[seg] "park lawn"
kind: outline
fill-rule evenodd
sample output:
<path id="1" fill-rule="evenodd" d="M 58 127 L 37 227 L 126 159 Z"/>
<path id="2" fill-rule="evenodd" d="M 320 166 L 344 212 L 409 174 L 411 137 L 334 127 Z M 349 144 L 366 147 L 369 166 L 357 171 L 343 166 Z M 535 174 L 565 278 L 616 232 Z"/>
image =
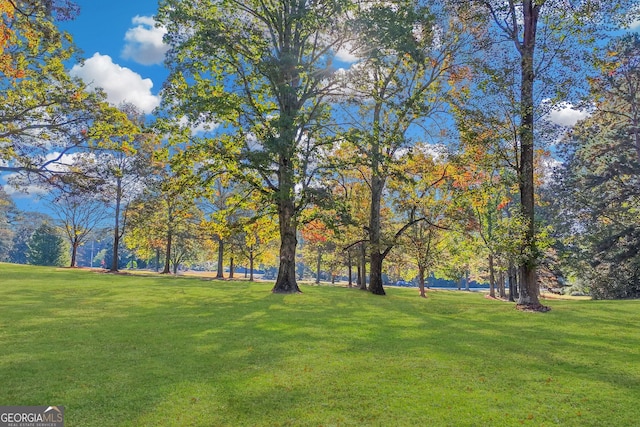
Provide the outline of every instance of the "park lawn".
<path id="1" fill-rule="evenodd" d="M 0 264 L 0 405 L 63 405 L 67 426 L 516 426 L 633 426 L 640 420 L 640 301 L 546 301 L 553 311 L 544 314 L 518 312 L 512 304 L 487 299 L 477 293 L 434 291 L 424 300 L 412 289 L 389 289 L 386 298 L 338 286 L 305 286 L 299 295 L 275 295 L 270 292 L 272 284 L 161 276 L 115 275 L 86 271 Z"/>

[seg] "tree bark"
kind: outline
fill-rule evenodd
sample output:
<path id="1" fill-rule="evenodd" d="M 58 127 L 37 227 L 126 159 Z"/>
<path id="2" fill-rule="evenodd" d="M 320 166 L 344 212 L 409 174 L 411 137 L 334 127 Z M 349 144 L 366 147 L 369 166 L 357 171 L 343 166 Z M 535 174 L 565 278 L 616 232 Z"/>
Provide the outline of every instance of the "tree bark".
<path id="1" fill-rule="evenodd" d="M 524 24 L 524 36 L 522 45 L 520 46 L 521 60 L 521 123 L 519 133 L 521 145 L 520 154 L 521 159 L 519 183 L 522 209 L 523 215 L 527 222 L 522 253 L 523 262 L 521 266 L 520 277 L 521 286 L 518 305 L 527 308 L 537 310 L 541 308 L 538 296 L 538 286 L 536 274 L 536 269 L 538 254 L 535 237 L 534 154 L 534 83 L 535 79 L 534 66 L 534 59 L 537 24 L 541 5 L 532 0 L 524 0 L 523 4 Z"/>
<path id="2" fill-rule="evenodd" d="M 361 269 L 360 267 L 361 272 L 360 281 L 360 285 L 359 289 L 363 290 L 367 290 L 367 285 L 366 262 L 366 248 L 364 242 L 360 244 L 361 252 Z"/>
<path id="3" fill-rule="evenodd" d="M 377 295 L 385 295 L 382 279 L 382 268 L 385 255 L 382 248 L 381 221 L 381 203 L 384 180 L 379 174 L 377 162 L 372 169 L 374 173 L 371 179 L 371 201 L 369 227 L 370 243 L 370 272 L 369 291 Z"/>
<path id="4" fill-rule="evenodd" d="M 495 298 L 495 275 L 494 258 L 493 254 L 489 254 L 488 261 L 489 265 L 490 283 L 490 291 L 489 293 L 490 297 Z"/>
<path id="5" fill-rule="evenodd" d="M 75 268 L 77 263 L 77 251 L 79 246 L 79 242 L 75 239 L 72 243 L 72 253 L 70 265 L 71 268 Z"/>
<path id="6" fill-rule="evenodd" d="M 418 270 L 419 286 L 420 296 L 426 298 L 425 285 L 425 267 L 421 265 L 418 266 Z"/>
<path id="7" fill-rule="evenodd" d="M 318 249 L 316 264 L 316 279 L 315 284 L 320 284 L 321 265 L 322 253 L 322 252 L 319 246 Z"/>
<path id="8" fill-rule="evenodd" d="M 172 233 L 168 231 L 167 235 L 166 248 L 166 254 L 164 268 L 161 274 L 169 274 L 170 272 L 170 262 L 172 247 Z"/>
<path id="9" fill-rule="evenodd" d="M 279 229 L 281 238 L 280 253 L 280 261 L 277 279 L 272 292 L 277 293 L 296 293 L 301 292 L 296 281 L 296 258 L 297 236 L 297 225 L 294 216 L 294 204 L 290 193 L 286 195 L 285 200 L 278 200 Z"/>
<path id="10" fill-rule="evenodd" d="M 250 276 L 249 280 L 253 282 L 254 280 L 254 255 L 253 250 L 251 250 L 249 255 L 250 271 Z"/>
<path id="11" fill-rule="evenodd" d="M 517 273 L 518 269 L 510 262 L 508 273 L 509 279 L 508 277 L 509 283 L 509 302 L 515 302 L 515 298 L 517 297 L 517 286 L 518 288 L 517 279 Z"/>
<path id="12" fill-rule="evenodd" d="M 224 249 L 224 244 L 223 240 L 221 236 L 218 236 L 218 250 L 217 267 L 217 271 L 216 278 L 219 279 L 223 279 L 224 277 L 223 265 Z"/>
<path id="13" fill-rule="evenodd" d="M 382 265 L 384 257 L 383 255 L 377 251 L 371 251 L 370 270 L 370 276 L 369 291 L 376 295 L 386 295 L 383 285 L 382 278 Z"/>
<path id="14" fill-rule="evenodd" d="M 234 256 L 230 257 L 230 266 L 229 277 L 230 279 L 234 277 L 234 259 L 233 257 Z"/>
<path id="15" fill-rule="evenodd" d="M 122 185 L 121 178 L 117 178 L 116 183 L 116 199 L 115 220 L 114 229 L 113 252 L 112 264 L 109 272 L 118 272 L 119 256 L 120 228 L 120 216 L 122 196 Z"/>
<path id="16" fill-rule="evenodd" d="M 348 262 L 348 286 L 350 289 L 353 285 L 352 276 L 352 260 L 351 251 L 349 251 L 347 252 Z"/>

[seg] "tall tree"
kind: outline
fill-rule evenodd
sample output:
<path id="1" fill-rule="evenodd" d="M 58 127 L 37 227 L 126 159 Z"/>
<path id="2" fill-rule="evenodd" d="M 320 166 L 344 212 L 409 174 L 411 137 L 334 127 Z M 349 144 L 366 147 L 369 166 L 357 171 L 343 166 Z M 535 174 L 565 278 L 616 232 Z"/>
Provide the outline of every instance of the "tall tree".
<path id="1" fill-rule="evenodd" d="M 382 276 L 383 261 L 393 247 L 395 239 L 419 218 L 399 228 L 392 239 L 385 239 L 382 228 L 383 222 L 382 209 L 386 186 L 390 179 L 402 177 L 402 172 L 398 158 L 400 153 L 415 143 L 415 134 L 442 108 L 447 77 L 453 77 L 463 69 L 456 67 L 454 57 L 464 44 L 457 22 L 448 19 L 438 2 L 426 7 L 411 1 L 395 1 L 362 5 L 362 9 L 354 22 L 354 30 L 359 33 L 358 46 L 355 52 L 363 58 L 350 72 L 352 82 L 346 95 L 360 107 L 347 106 L 344 113 L 350 120 L 346 139 L 353 144 L 359 155 L 355 162 L 366 167 L 371 202 L 368 225 L 370 258 L 371 265 L 369 290 L 375 294 L 384 295 Z"/>
<path id="2" fill-rule="evenodd" d="M 576 42 L 593 43 L 598 32 L 607 23 L 615 21 L 620 22 L 630 17 L 625 12 L 635 12 L 635 2 L 626 0 L 614 1 L 602 1 L 582 0 L 577 1 L 555 0 L 477 0 L 466 2 L 452 1 L 460 5 L 464 14 L 480 11 L 485 16 L 480 18 L 489 24 L 486 34 L 494 46 L 502 46 L 501 42 L 508 41 L 513 47 L 512 54 L 507 54 L 509 66 L 517 66 L 518 102 L 516 113 L 518 118 L 517 140 L 519 145 L 518 177 L 521 209 L 528 226 L 525 232 L 520 273 L 521 285 L 518 303 L 521 307 L 536 310 L 548 310 L 539 302 L 536 269 L 540 257 L 536 243 L 535 210 L 534 159 L 535 149 L 534 140 L 536 115 L 539 111 L 541 99 L 536 96 L 536 88 L 540 89 L 543 82 L 546 89 L 551 89 L 556 93 L 550 97 L 567 96 L 571 78 L 581 74 L 574 58 L 582 56 Z"/>
<path id="3" fill-rule="evenodd" d="M 113 253 L 110 271 L 117 272 L 119 268 L 121 240 L 126 231 L 128 209 L 131 202 L 142 193 L 145 185 L 145 178 L 151 179 L 155 177 L 155 169 L 162 166 L 155 159 L 164 152 L 158 149 L 158 140 L 157 135 L 146 128 L 144 115 L 130 104 L 120 105 L 121 112 L 126 116 L 114 133 L 107 134 L 101 139 L 97 141 L 98 145 L 95 156 L 91 158 L 93 167 L 88 174 L 91 180 L 99 182 L 98 188 L 107 204 L 111 207 L 113 220 Z"/>
<path id="4" fill-rule="evenodd" d="M 318 125 L 326 119 L 325 98 L 335 86 L 337 78 L 332 62 L 343 41 L 342 20 L 348 0 L 321 0 L 317 1 L 283 0 L 266 2 L 259 0 L 208 0 L 196 2 L 177 0 L 163 0 L 160 5 L 158 20 L 168 31 L 165 38 L 171 47 L 167 58 L 171 72 L 163 97 L 170 116 L 186 117 L 191 124 L 215 121 L 230 124 L 235 129 L 209 145 L 211 159 L 219 151 L 226 158 L 231 157 L 237 171 L 236 176 L 254 185 L 277 211 L 280 235 L 280 266 L 273 292 L 290 293 L 299 291 L 296 279 L 296 256 L 298 217 L 308 203 L 312 177 L 325 142 L 319 138 L 322 128 Z"/>
<path id="5" fill-rule="evenodd" d="M 640 295 L 639 252 L 640 246 L 640 228 L 638 224 L 640 193 L 640 130 L 638 126 L 640 117 L 640 35 L 632 34 L 612 40 L 598 62 L 602 73 L 591 81 L 595 106 L 590 117 L 579 123 L 563 143 L 565 162 L 549 192 L 555 196 L 549 198 L 551 215 L 561 240 L 566 264 L 595 298 L 636 298 Z"/>

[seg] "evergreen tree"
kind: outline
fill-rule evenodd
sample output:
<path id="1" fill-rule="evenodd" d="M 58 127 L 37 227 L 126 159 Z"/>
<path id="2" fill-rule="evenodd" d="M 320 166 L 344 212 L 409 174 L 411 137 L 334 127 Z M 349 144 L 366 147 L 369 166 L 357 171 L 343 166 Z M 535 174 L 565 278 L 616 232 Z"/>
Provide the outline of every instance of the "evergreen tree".
<path id="1" fill-rule="evenodd" d="M 64 240 L 56 231 L 54 227 L 47 223 L 43 223 L 33 234 L 30 239 L 28 245 L 27 259 L 29 264 L 48 266 L 62 266 L 67 262 L 68 254 L 67 246 Z"/>

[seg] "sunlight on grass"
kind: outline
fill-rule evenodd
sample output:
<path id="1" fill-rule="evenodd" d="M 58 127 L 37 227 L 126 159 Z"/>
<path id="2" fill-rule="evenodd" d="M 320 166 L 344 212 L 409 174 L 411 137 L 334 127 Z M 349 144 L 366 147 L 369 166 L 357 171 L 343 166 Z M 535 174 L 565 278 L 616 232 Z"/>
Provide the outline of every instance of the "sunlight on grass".
<path id="1" fill-rule="evenodd" d="M 412 289 L 390 289 L 386 298 L 344 287 L 304 286 L 302 295 L 271 295 L 271 284 L 153 276 L 113 275 L 77 270 L 40 268 L 0 264 L 0 402 L 7 405 L 64 405 L 67 426 L 209 426 L 450 425 L 461 426 L 556 425 L 569 426 L 634 425 L 640 417 L 640 322 L 638 301 L 583 301 L 547 300 L 553 310 L 547 314 L 518 312 L 513 305 L 465 292 L 431 292 L 425 301 Z"/>

